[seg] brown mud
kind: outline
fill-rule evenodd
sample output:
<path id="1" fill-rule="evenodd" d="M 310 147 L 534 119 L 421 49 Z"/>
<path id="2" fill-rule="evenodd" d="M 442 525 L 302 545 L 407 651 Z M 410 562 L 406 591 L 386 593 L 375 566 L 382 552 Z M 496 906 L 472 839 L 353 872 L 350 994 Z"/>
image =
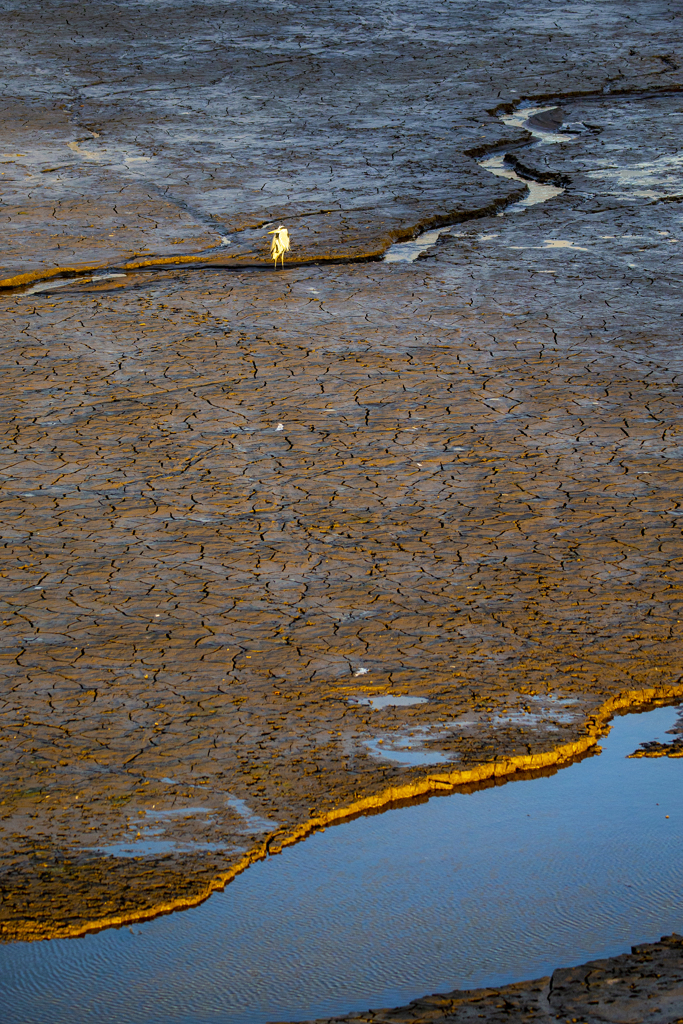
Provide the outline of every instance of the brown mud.
<path id="1" fill-rule="evenodd" d="M 275 4 L 144 7 L 102 7 L 9 5 L 2 147 L 3 282 L 15 285 L 98 268 L 119 268 L 125 278 L 73 282 L 52 291 L 9 290 L 2 295 L 3 427 L 0 654 L 4 675 L 0 729 L 2 934 L 6 940 L 70 935 L 196 903 L 255 859 L 343 816 L 451 786 L 565 761 L 594 745 L 612 710 L 681 695 L 681 493 L 680 200 L 681 85 L 676 5 L 603 3 L 573 16 L 491 2 L 473 27 L 469 10 L 379 4 L 348 12 L 313 6 L 304 14 Z M 545 205 L 499 217 L 521 188 L 478 167 L 472 155 L 497 147 L 519 158 L 530 175 L 563 175 L 568 191 Z M 500 120 L 526 96 L 560 103 L 568 120 L 593 127 L 543 151 L 526 147 L 530 133 Z M 459 226 L 412 265 L 375 262 L 389 244 L 446 222 Z M 288 224 L 297 264 L 265 273 L 270 220 Z M 426 703 L 376 709 L 358 700 L 374 694 L 426 697 Z M 406 767 L 392 753 L 393 741 L 411 736 L 425 763 Z"/>

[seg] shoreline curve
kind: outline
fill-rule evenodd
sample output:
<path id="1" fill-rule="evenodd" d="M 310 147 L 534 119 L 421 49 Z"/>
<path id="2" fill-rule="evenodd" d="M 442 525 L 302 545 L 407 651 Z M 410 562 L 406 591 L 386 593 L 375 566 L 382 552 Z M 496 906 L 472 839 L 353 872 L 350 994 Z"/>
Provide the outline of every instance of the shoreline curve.
<path id="1" fill-rule="evenodd" d="M 215 892 L 220 891 L 253 864 L 279 853 L 285 848 L 304 840 L 308 835 L 357 816 L 386 809 L 396 802 L 423 796 L 442 794 L 460 787 L 493 779 L 511 777 L 517 773 L 552 767 L 566 766 L 598 744 L 599 739 L 609 732 L 609 722 L 617 713 L 645 711 L 648 705 L 673 703 L 683 698 L 683 680 L 673 685 L 625 691 L 608 699 L 585 720 L 586 734 L 577 740 L 562 744 L 554 749 L 536 754 L 519 755 L 493 762 L 485 762 L 472 768 L 433 772 L 404 784 L 390 786 L 379 793 L 360 798 L 352 803 L 314 816 L 297 826 L 284 830 L 276 830 L 255 846 L 225 872 L 221 872 L 210 881 L 202 892 L 190 899 L 186 897 L 160 904 L 154 909 L 112 916 L 69 927 L 55 927 L 46 934 L 45 926 L 33 928 L 25 925 L 12 934 L 6 929 L 0 936 L 0 942 L 33 941 L 79 937 L 114 927 L 120 927 L 151 920 L 157 917 L 198 906 Z"/>

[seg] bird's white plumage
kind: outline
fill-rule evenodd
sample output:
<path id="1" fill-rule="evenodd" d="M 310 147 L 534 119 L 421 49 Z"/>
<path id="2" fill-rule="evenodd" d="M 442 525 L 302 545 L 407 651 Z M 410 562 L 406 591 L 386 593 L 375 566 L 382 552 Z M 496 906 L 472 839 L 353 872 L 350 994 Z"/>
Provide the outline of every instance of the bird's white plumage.
<path id="1" fill-rule="evenodd" d="M 270 251 L 276 267 L 279 258 L 284 266 L 284 253 L 290 251 L 290 240 L 287 228 L 281 224 L 278 228 L 267 233 L 273 235 Z"/>

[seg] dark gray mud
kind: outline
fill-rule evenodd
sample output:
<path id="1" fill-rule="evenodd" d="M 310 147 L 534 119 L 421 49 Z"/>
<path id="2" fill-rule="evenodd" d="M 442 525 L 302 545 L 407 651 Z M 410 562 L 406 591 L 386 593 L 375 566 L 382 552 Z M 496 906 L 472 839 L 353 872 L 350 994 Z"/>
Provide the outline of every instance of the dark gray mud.
<path id="1" fill-rule="evenodd" d="M 354 10 L 312 5 L 304 13 L 279 4 L 8 5 L 4 36 L 2 196 L 4 283 L 23 281 L 29 290 L 2 293 L 2 663 L 2 935 L 7 939 L 65 936 L 199 902 L 223 879 L 309 823 L 402 787 L 423 786 L 435 771 L 478 771 L 596 741 L 601 708 L 681 693 L 681 471 L 680 216 L 681 79 L 677 5 L 604 3 L 551 12 L 494 2 L 482 5 L 367 4 Z M 410 265 L 375 262 L 394 243 L 456 221 L 459 226 Z M 267 271 L 266 230 L 273 221 L 288 224 L 300 266 Z M 526 110 L 559 106 L 568 120 L 534 123 L 560 139 L 532 148 Z M 545 203 L 512 211 L 530 182 L 552 180 L 566 190 Z M 34 282 L 79 267 L 89 279 L 30 294 Z M 226 266 L 162 270 L 152 262 L 194 254 Z M 500 179 L 476 162 L 498 157 L 524 181 Z"/>
<path id="2" fill-rule="evenodd" d="M 503 204 L 520 189 L 493 180 L 466 155 L 525 134 L 502 125 L 494 111 L 523 98 L 679 88 L 677 5 L 664 2 L 599 3 L 557 13 L 497 0 L 478 5 L 475 18 L 467 4 L 364 3 L 356 9 L 317 3 L 295 12 L 286 3 L 147 2 L 135 5 L 7 4 L 3 56 L 5 71 L 2 152 L 4 239 L 2 280 L 63 266 L 87 266 L 192 252 L 231 243 L 215 255 L 219 259 L 268 262 L 264 234 L 271 220 L 287 220 L 299 259 L 379 255 L 393 241 L 411 237 L 416 230 Z"/>

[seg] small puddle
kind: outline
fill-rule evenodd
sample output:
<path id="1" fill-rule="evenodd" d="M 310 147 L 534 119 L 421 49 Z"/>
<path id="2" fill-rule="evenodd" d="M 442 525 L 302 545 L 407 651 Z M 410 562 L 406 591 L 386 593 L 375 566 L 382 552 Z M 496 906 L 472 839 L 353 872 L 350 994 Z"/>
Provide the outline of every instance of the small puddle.
<path id="1" fill-rule="evenodd" d="M 510 127 L 523 128 L 531 132 L 536 140 L 523 147 L 526 151 L 534 149 L 538 146 L 567 141 L 588 130 L 585 125 L 565 125 L 553 115 L 560 109 L 555 106 L 544 108 L 525 106 L 510 115 L 502 115 L 501 120 Z M 506 154 L 501 152 L 477 161 L 479 166 L 498 176 L 519 182 L 527 187 L 527 195 L 520 200 L 507 206 L 498 216 L 524 211 L 532 206 L 545 202 L 563 193 L 565 187 L 539 182 L 518 174 L 506 160 Z M 433 246 L 441 234 L 451 234 L 457 237 L 460 233 L 453 230 L 457 225 L 447 225 L 421 233 L 413 240 L 394 244 L 386 251 L 384 262 L 414 262 L 420 254 Z"/>
<path id="2" fill-rule="evenodd" d="M 501 984 L 543 976 L 558 967 L 623 953 L 633 942 L 652 941 L 683 926 L 683 761 L 666 757 L 632 756 L 641 743 L 669 743 L 678 710 L 670 707 L 617 718 L 599 756 L 588 757 L 551 775 L 440 796 L 332 827 L 252 867 L 199 907 L 143 923 L 72 939 L 0 946 L 0 991 L 4 1024 L 77 1024 L 94 1018 L 130 1024 L 263 1024 L 267 1021 L 297 1021 L 404 1003 L 426 993 Z"/>
<path id="3" fill-rule="evenodd" d="M 165 809 L 150 808 L 146 810 L 142 816 L 130 822 L 127 828 L 128 835 L 119 843 L 87 846 L 82 849 L 122 858 L 157 856 L 168 853 L 232 850 L 232 846 L 228 844 L 217 844 L 184 839 L 180 837 L 167 836 L 167 827 L 176 823 L 186 824 L 198 815 L 204 816 L 195 824 L 206 825 L 211 821 L 212 808 L 196 806 Z"/>
<path id="4" fill-rule="evenodd" d="M 350 697 L 349 702 L 355 704 L 369 706 L 375 710 L 379 710 L 389 707 L 400 707 L 417 705 L 427 703 L 427 698 L 417 696 L 385 694 L 378 694 L 376 695 L 359 695 Z"/>
<path id="5" fill-rule="evenodd" d="M 91 845 L 81 849 L 120 858 L 149 857 L 172 853 L 193 853 L 207 851 L 222 851 L 226 853 L 247 850 L 229 844 L 192 840 L 184 834 L 190 825 L 195 828 L 211 824 L 215 811 L 213 807 L 190 806 L 165 809 L 148 808 L 143 815 L 128 824 L 126 837 L 119 843 Z M 243 826 L 240 831 L 244 834 L 271 832 L 278 827 L 278 821 L 264 818 L 253 812 L 243 800 L 231 797 L 226 800 L 226 806 L 243 819 Z M 173 825 L 179 825 L 184 830 L 183 834 L 173 834 Z M 162 779 L 163 782 L 172 783 L 173 779 Z M 198 819 L 191 824 L 192 817 Z"/>
<path id="6" fill-rule="evenodd" d="M 52 280 L 48 282 L 43 282 L 35 285 L 26 290 L 23 295 L 28 296 L 52 290 L 70 285 L 96 284 L 100 282 L 108 281 L 117 278 L 124 278 L 128 275 L 121 273 L 106 273 L 98 275 L 84 278 L 80 277 L 76 278 L 69 278 L 61 280 Z"/>
<path id="7" fill-rule="evenodd" d="M 250 809 L 245 801 L 235 797 L 231 797 L 226 801 L 226 805 L 237 814 L 244 819 L 244 827 L 242 831 L 246 833 L 264 833 L 271 832 L 278 827 L 278 822 L 274 819 L 267 819 L 257 814 Z"/>
<path id="8" fill-rule="evenodd" d="M 425 748 L 424 744 L 427 739 L 438 739 L 441 730 L 433 730 L 428 726 L 416 728 L 405 734 L 388 733 L 383 737 L 364 741 L 363 745 L 370 754 L 378 759 L 404 766 L 424 766 L 448 763 L 453 760 L 449 755 L 441 751 Z"/>

